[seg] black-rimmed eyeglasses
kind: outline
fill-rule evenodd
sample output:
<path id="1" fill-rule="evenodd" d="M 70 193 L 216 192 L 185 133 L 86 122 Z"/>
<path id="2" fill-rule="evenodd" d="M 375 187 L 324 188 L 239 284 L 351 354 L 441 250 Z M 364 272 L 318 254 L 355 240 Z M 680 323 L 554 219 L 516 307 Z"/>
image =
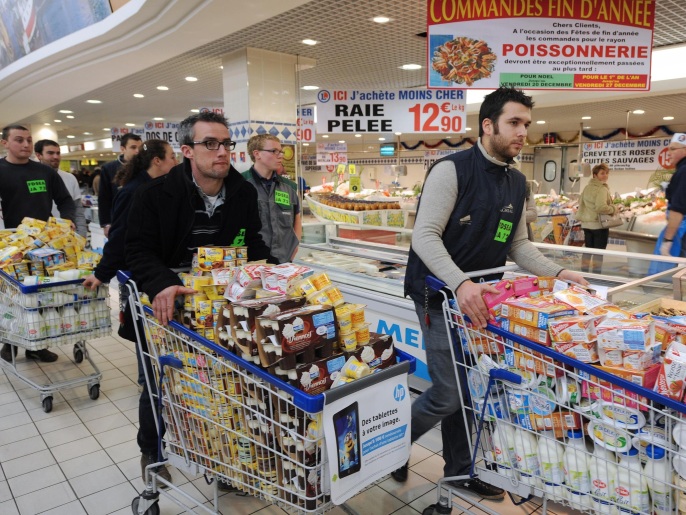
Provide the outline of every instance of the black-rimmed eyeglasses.
<path id="1" fill-rule="evenodd" d="M 229 151 L 234 149 L 236 145 L 236 141 L 226 140 L 222 141 L 212 140 L 208 140 L 204 141 L 193 141 L 193 145 L 202 144 L 209 150 L 215 151 L 219 149 L 220 145 L 224 146 L 225 150 Z"/>
<path id="2" fill-rule="evenodd" d="M 260 151 L 265 151 L 273 154 L 274 155 L 283 155 L 286 153 L 282 150 L 276 149 L 260 149 Z"/>

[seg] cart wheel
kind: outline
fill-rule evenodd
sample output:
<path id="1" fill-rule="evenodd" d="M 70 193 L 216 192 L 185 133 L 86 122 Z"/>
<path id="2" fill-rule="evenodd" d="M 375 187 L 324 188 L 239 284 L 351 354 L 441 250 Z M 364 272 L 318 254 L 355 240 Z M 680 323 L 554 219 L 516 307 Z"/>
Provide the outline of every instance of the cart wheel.
<path id="1" fill-rule="evenodd" d="M 100 390 L 100 386 L 99 384 L 95 384 L 89 387 L 89 395 L 92 400 L 95 400 L 99 398 Z"/>
<path id="2" fill-rule="evenodd" d="M 146 511 L 143 515 L 160 515 L 160 510 L 159 506 L 156 501 L 155 504 L 151 505 Z M 131 506 L 134 515 L 139 515 L 138 508 L 140 501 L 140 496 L 133 499 Z"/>
<path id="3" fill-rule="evenodd" d="M 82 349 L 77 345 L 75 345 L 73 351 L 74 361 L 78 364 L 82 363 L 84 358 L 84 355 Z"/>
<path id="4" fill-rule="evenodd" d="M 452 506 L 444 506 L 440 503 L 435 503 L 437 504 L 432 504 L 428 506 L 423 510 L 422 515 L 445 515 L 450 514 L 452 510 Z"/>
<path id="5" fill-rule="evenodd" d="M 52 411 L 53 404 L 52 403 L 53 399 L 52 396 L 48 396 L 42 400 L 42 406 L 45 413 L 48 413 Z"/>

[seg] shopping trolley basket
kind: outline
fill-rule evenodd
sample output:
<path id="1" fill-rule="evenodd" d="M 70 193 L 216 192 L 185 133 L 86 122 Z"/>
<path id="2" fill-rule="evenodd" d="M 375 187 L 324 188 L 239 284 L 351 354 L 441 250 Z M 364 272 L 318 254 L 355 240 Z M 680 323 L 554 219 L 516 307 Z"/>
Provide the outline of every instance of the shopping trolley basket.
<path id="1" fill-rule="evenodd" d="M 26 285 L 0 270 L 0 342 L 31 351 L 36 351 L 56 346 L 73 344 L 73 358 L 77 365 L 87 359 L 94 371 L 90 374 L 83 374 L 45 384 L 39 384 L 23 373 L 17 366 L 15 351 L 10 362 L 0 359 L 0 368 L 12 374 L 41 393 L 43 411 L 50 412 L 53 406 L 53 393 L 86 384 L 90 398 L 94 400 L 99 397 L 101 373 L 89 355 L 86 342 L 92 339 L 110 335 L 111 323 L 107 286 L 102 286 L 93 291 L 83 288 L 82 279 L 33 285 Z"/>
<path id="2" fill-rule="evenodd" d="M 159 493 L 187 510 L 218 513 L 216 481 L 229 482 L 241 492 L 276 504 L 289 513 L 322 513 L 334 507 L 329 497 L 326 481 L 328 464 L 323 427 L 324 395 L 308 395 L 176 322 L 163 326 L 154 317 L 149 307 L 143 305 L 135 283 L 121 271 L 117 277 L 129 290 L 140 352 L 151 362 L 151 374 L 145 366 L 147 387 L 153 398 L 159 428 L 165 424 L 164 449 L 159 448 L 160 460 L 146 469 L 146 476 L 150 478 L 146 491 L 132 501 L 133 513 L 147 515 L 158 513 Z M 153 470 L 166 462 L 184 472 L 215 482 L 213 506 L 209 507 L 161 478 Z M 414 358 L 396 349 L 401 365 L 413 372 Z M 388 369 L 358 381 L 365 381 L 392 369 Z M 168 489 L 158 492 L 158 483 L 164 484 Z"/>
<path id="3" fill-rule="evenodd" d="M 660 365 L 625 373 L 625 379 L 617 375 L 621 372 L 585 363 L 551 348 L 522 337 L 491 323 L 484 329 L 474 327 L 462 313 L 455 298 L 438 279 L 429 278 L 426 285 L 442 292 L 446 327 L 452 338 L 456 378 L 464 404 L 464 423 L 476 422 L 477 431 L 468 436 L 473 458 L 470 474 L 521 498 L 523 502 L 535 498 L 542 501 L 541 513 L 546 513 L 549 500 L 586 513 L 616 514 L 623 513 L 651 515 L 686 512 L 686 469 L 686 405 L 652 390 Z M 444 486 L 444 481 L 464 478 L 445 478 L 439 482 L 438 503 L 425 511 L 425 515 L 450 512 L 452 494 L 469 502 L 474 500 Z M 546 343 L 548 329 L 540 329 L 538 337 Z M 484 505 L 478 505 L 483 512 L 496 513 Z M 585 351 L 577 348 L 578 357 Z"/>

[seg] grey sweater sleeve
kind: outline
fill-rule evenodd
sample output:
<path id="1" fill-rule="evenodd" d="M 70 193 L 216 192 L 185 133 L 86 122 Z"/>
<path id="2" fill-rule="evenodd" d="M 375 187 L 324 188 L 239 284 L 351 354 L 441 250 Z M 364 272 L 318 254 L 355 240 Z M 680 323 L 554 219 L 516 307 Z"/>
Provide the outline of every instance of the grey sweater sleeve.
<path id="1" fill-rule="evenodd" d="M 427 177 L 422 191 L 421 206 L 417 213 L 412 239 L 412 248 L 426 265 L 430 272 L 445 283 L 453 292 L 469 278 L 453 261 L 442 241 L 442 237 L 457 200 L 458 187 L 454 164 L 448 161 L 444 161 L 435 165 Z M 526 213 L 523 209 L 521 220 L 517 227 L 509 255 L 517 264 L 533 274 L 543 276 L 557 276 L 563 268 L 546 258 L 528 239 L 526 227 Z"/>

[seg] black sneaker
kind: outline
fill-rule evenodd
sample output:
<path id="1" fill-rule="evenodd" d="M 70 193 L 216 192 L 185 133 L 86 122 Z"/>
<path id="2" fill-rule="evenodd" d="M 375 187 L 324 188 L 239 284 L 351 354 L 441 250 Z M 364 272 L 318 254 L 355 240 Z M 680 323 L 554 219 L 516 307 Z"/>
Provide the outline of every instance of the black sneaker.
<path id="1" fill-rule="evenodd" d="M 43 349 L 38 351 L 34 351 L 26 350 L 26 359 L 37 359 L 43 362 L 54 362 L 58 360 L 58 355 L 52 352 L 47 349 Z"/>
<path id="2" fill-rule="evenodd" d="M 232 483 L 223 481 L 217 480 L 217 486 L 219 491 L 222 492 L 228 493 L 235 492 L 239 492 L 238 488 L 232 485 Z"/>
<path id="3" fill-rule="evenodd" d="M 399 468 L 391 472 L 391 477 L 396 481 L 402 483 L 406 481 L 408 477 L 408 473 L 409 461 Z"/>
<path id="4" fill-rule="evenodd" d="M 446 484 L 452 488 L 459 488 L 468 490 L 480 496 L 485 499 L 496 500 L 504 498 L 505 494 L 504 490 L 484 482 L 477 477 L 458 481 L 447 481 Z"/>
<path id="5" fill-rule="evenodd" d="M 0 357 L 4 360 L 11 363 L 12 361 L 12 351 L 16 358 L 18 347 L 13 345 L 8 344 L 4 344 L 0 352 Z"/>

